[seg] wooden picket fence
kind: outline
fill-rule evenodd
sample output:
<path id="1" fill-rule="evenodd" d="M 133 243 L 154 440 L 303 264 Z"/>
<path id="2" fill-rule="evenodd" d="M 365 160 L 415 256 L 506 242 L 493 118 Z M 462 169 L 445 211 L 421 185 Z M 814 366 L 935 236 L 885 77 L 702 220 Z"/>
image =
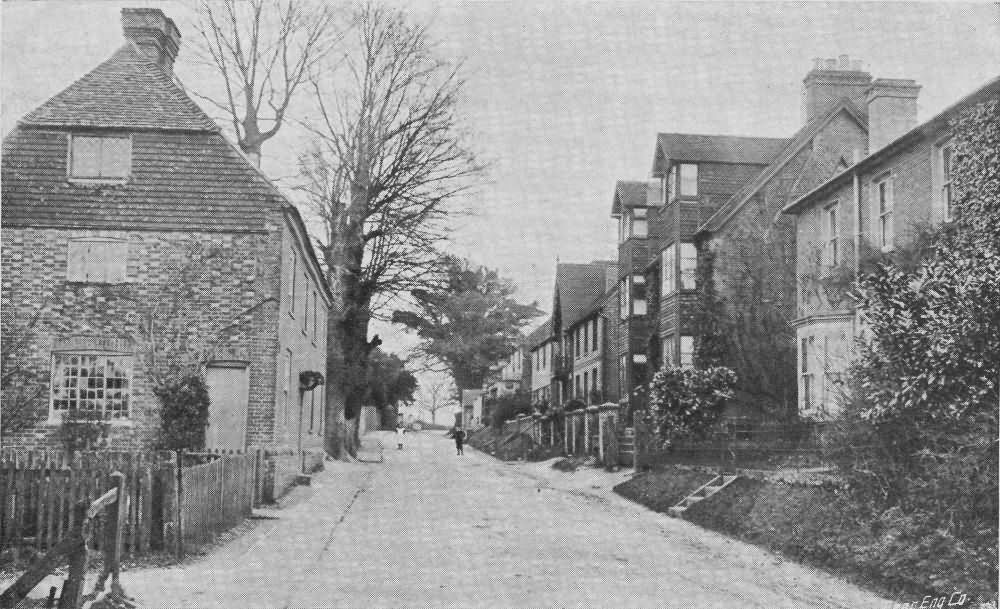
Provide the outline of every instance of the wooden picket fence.
<path id="1" fill-rule="evenodd" d="M 51 549 L 79 524 L 73 514 L 73 506 L 83 501 L 94 501 L 107 489 L 112 471 L 124 474 L 127 497 L 125 504 L 127 511 L 122 530 L 123 551 L 132 555 L 159 550 L 168 550 L 183 554 L 186 546 L 208 542 L 215 535 L 242 522 L 264 498 L 265 451 L 216 453 L 126 452 L 85 453 L 68 460 L 61 453 L 38 451 L 20 452 L 0 451 L 0 551 L 9 548 L 33 548 L 39 552 Z"/>
<path id="2" fill-rule="evenodd" d="M 200 544 L 210 541 L 215 535 L 238 524 L 251 515 L 257 491 L 261 457 L 259 451 L 251 454 L 222 454 L 206 463 L 182 468 L 180 522 L 184 544 Z"/>
<path id="3" fill-rule="evenodd" d="M 175 470 L 173 461 L 167 461 L 163 453 L 116 453 L 79 455 L 71 462 L 55 453 L 34 452 L 20 453 L 6 451 L 0 455 L 0 549 L 32 547 L 39 551 L 50 549 L 63 539 L 64 535 L 81 523 L 74 521 L 73 506 L 81 501 L 92 502 L 105 492 L 112 472 L 118 470 L 124 474 L 128 491 L 128 514 L 123 534 L 125 551 L 133 554 L 164 548 L 164 537 L 172 518 L 169 498 Z"/>

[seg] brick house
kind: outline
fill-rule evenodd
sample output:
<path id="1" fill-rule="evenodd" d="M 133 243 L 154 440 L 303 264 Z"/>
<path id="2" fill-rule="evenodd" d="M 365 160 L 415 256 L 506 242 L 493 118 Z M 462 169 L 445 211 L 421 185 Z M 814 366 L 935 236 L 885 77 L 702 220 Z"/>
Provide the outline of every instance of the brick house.
<path id="1" fill-rule="evenodd" d="M 530 382 L 526 386 L 529 390 L 532 403 L 539 406 L 554 404 L 552 393 L 552 366 L 555 340 L 552 331 L 552 321 L 550 317 L 541 325 L 530 333 L 525 340 L 525 345 L 529 355 L 527 359 L 530 372 Z"/>
<path id="2" fill-rule="evenodd" d="M 706 310 L 722 317 L 715 355 L 721 363 L 735 369 L 741 379 L 738 395 L 727 414 L 758 419 L 795 413 L 796 385 L 792 371 L 795 360 L 795 287 L 796 231 L 781 210 L 847 166 L 868 146 L 871 92 L 882 106 L 890 96 L 914 105 L 918 85 L 908 80 L 873 79 L 857 62 L 845 57 L 816 61 L 803 80 L 801 117 L 803 126 L 790 138 L 739 138 L 728 136 L 659 135 L 652 174 L 662 180 L 666 202 L 656 221 L 662 223 L 663 246 L 652 265 L 650 281 L 659 287 L 659 327 L 664 361 L 693 364 L 696 341 L 705 340 Z M 875 133 L 901 118 L 876 115 L 872 129 Z M 711 278 L 714 293 L 709 304 L 698 283 Z"/>
<path id="3" fill-rule="evenodd" d="M 866 259 L 887 255 L 909 243 L 923 228 L 949 221 L 952 215 L 951 164 L 952 152 L 950 122 L 963 108 L 1000 96 L 1000 78 L 995 79 L 927 121 L 917 125 L 915 86 L 909 81 L 876 81 L 867 94 L 867 111 L 870 127 L 870 153 L 786 206 L 783 211 L 794 219 L 796 234 L 797 309 L 795 321 L 799 412 L 808 417 L 822 417 L 838 410 L 842 378 L 854 356 L 856 340 L 864 334 L 846 289 Z"/>
<path id="4" fill-rule="evenodd" d="M 177 365 L 190 364 L 203 370 L 211 400 L 207 441 L 210 448 L 239 449 L 255 445 L 322 448 L 324 388 L 300 392 L 299 372 L 326 370 L 326 317 L 332 296 L 296 208 L 222 136 L 220 129 L 176 84 L 171 70 L 182 38 L 174 23 L 158 9 L 122 9 L 125 44 L 100 65 L 24 117 L 3 141 L 2 296 L 5 343 L 16 335 L 24 338 L 23 362 L 45 388 L 34 425 L 2 439 L 4 446 L 27 447 L 51 444 L 64 413 L 72 409 L 98 412 L 111 422 L 109 444 L 121 448 L 147 447 L 156 442 L 160 403 L 153 393 L 154 383 Z"/>

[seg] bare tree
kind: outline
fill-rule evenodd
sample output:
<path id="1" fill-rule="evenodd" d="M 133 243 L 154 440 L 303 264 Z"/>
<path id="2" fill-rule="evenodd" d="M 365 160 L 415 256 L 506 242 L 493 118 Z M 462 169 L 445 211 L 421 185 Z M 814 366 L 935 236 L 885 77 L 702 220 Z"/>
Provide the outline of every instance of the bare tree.
<path id="1" fill-rule="evenodd" d="M 370 320 L 383 313 L 386 304 L 417 287 L 424 287 L 436 277 L 437 246 L 445 237 L 445 221 L 452 201 L 469 190 L 484 169 L 466 144 L 466 135 L 460 127 L 458 105 L 463 83 L 457 67 L 435 57 L 426 27 L 411 25 L 402 11 L 369 4 L 358 7 L 339 69 L 327 71 L 312 79 L 321 115 L 319 124 L 311 125 L 314 143 L 299 160 L 306 194 L 322 229 L 317 241 L 330 281 L 339 296 L 330 314 L 329 332 L 328 377 L 335 381 L 329 393 L 328 431 L 341 430 L 342 438 L 327 437 L 328 450 L 337 453 L 354 450 L 356 435 L 346 430 L 362 404 L 367 357 L 381 340 L 368 337 Z"/>
<path id="2" fill-rule="evenodd" d="M 262 144 L 276 134 L 284 123 L 289 106 L 299 87 L 307 81 L 308 75 L 339 41 L 342 29 L 338 27 L 335 10 L 325 3 L 307 3 L 301 0 L 199 0 L 197 7 L 198 20 L 195 26 L 198 36 L 194 46 L 198 55 L 218 72 L 224 84 L 225 97 L 195 93 L 221 110 L 230 118 L 240 149 L 259 166 Z"/>
<path id="3" fill-rule="evenodd" d="M 440 377 L 431 382 L 424 385 L 425 390 L 421 392 L 421 408 L 431 413 L 432 424 L 436 424 L 436 413 L 441 410 L 452 407 L 457 403 L 453 394 L 453 384 L 449 378 L 445 377 Z"/>

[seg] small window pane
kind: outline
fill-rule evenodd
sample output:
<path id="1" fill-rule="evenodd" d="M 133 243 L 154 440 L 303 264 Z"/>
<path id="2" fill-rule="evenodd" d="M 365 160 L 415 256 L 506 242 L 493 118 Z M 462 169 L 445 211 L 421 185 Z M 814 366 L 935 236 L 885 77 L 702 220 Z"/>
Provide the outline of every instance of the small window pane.
<path id="1" fill-rule="evenodd" d="M 694 164 L 682 164 L 680 167 L 680 192 L 681 196 L 696 196 L 698 193 L 698 166 Z"/>
<path id="2" fill-rule="evenodd" d="M 101 138 L 95 137 L 90 137 L 74 136 L 72 139 L 72 149 L 71 153 L 72 169 L 72 176 L 77 177 L 96 178 L 100 177 L 101 142 Z"/>
<path id="3" fill-rule="evenodd" d="M 129 140 L 126 138 L 118 138 L 107 137 L 101 138 L 102 142 L 101 163 L 101 177 L 112 178 L 127 178 L 129 171 Z"/>

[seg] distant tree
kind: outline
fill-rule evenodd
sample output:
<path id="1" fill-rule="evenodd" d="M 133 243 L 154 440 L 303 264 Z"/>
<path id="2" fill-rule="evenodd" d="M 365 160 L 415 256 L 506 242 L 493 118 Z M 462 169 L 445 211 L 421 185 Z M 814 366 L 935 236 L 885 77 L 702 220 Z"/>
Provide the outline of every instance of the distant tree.
<path id="1" fill-rule="evenodd" d="M 422 339 L 415 352 L 431 361 L 443 364 L 459 389 L 480 387 L 490 366 L 510 353 L 521 337 L 524 326 L 542 313 L 536 304 L 521 304 L 513 296 L 516 290 L 510 281 L 500 277 L 497 271 L 481 266 L 474 266 L 467 260 L 454 256 L 444 256 L 439 263 L 445 278 L 443 284 L 436 289 L 418 289 L 411 292 L 415 306 L 413 311 L 395 311 L 392 319 L 413 331 Z"/>
<path id="2" fill-rule="evenodd" d="M 404 361 L 394 354 L 386 353 L 377 347 L 370 357 L 367 372 L 367 384 L 366 403 L 377 407 L 382 413 L 382 420 L 387 423 L 395 423 L 399 405 L 403 403 L 410 403 L 414 401 L 414 393 L 418 386 L 417 379 L 411 371 L 406 369 Z"/>
<path id="3" fill-rule="evenodd" d="M 423 409 L 431 413 L 432 424 L 436 424 L 436 413 L 441 410 L 455 406 L 458 403 L 454 395 L 454 386 L 450 379 L 441 378 L 437 378 L 425 385 L 425 390 L 422 392 L 420 404 Z"/>
<path id="4" fill-rule="evenodd" d="M 328 425 L 327 450 L 336 455 L 353 452 L 358 444 L 356 416 L 363 399 L 365 372 L 371 351 L 381 343 L 377 336 L 369 337 L 370 321 L 381 316 L 385 307 L 415 289 L 424 288 L 437 277 L 438 246 L 446 239 L 446 221 L 456 199 L 473 187 L 483 171 L 460 124 L 459 100 L 464 85 L 457 68 L 438 58 L 426 26 L 411 24 L 405 12 L 368 3 L 355 9 L 339 67 L 318 72 L 311 78 L 321 118 L 309 127 L 315 139 L 299 159 L 303 184 L 311 210 L 321 223 L 317 244 L 331 284 L 338 293 L 328 322 Z"/>
<path id="5" fill-rule="evenodd" d="M 335 9 L 329 4 L 299 0 L 200 0 L 197 5 L 195 51 L 203 61 L 216 70 L 224 86 L 225 96 L 194 93 L 229 115 L 240 149 L 259 166 L 263 143 L 275 136 L 284 124 L 291 102 L 310 73 L 338 42 L 343 30 L 338 27 Z"/>

